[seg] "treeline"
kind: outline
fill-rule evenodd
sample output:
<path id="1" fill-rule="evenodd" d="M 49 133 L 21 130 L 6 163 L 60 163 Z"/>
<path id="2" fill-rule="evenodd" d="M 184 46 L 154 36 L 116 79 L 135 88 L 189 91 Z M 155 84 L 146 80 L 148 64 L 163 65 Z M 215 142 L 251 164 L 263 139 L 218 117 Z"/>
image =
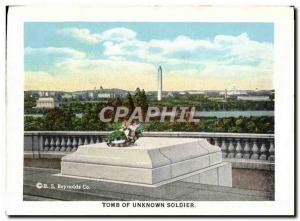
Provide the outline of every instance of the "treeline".
<path id="1" fill-rule="evenodd" d="M 227 118 L 222 118 L 211 117 L 207 118 L 200 118 L 200 123 L 190 123 L 186 122 L 182 123 L 174 122 L 163 122 L 163 123 L 156 121 L 152 121 L 144 125 L 145 131 L 175 131 L 198 132 L 213 132 L 236 133 L 266 133 L 270 134 L 274 133 L 274 117 L 243 117 L 235 118 L 231 117 Z"/>
<path id="2" fill-rule="evenodd" d="M 77 99 L 73 99 L 65 100 L 60 103 L 61 108 L 68 108 L 76 113 L 83 113 L 86 108 L 90 108 L 90 104 L 99 103 L 105 104 L 118 103 L 126 104 L 132 105 L 132 102 L 136 105 L 143 104 L 141 105 L 160 107 L 167 106 L 165 107 L 182 106 L 191 106 L 196 107 L 197 111 L 241 111 L 248 110 L 246 111 L 263 110 L 274 110 L 274 101 L 249 101 L 237 100 L 234 98 L 229 98 L 226 102 L 222 100 L 212 100 L 208 97 L 204 95 L 187 95 L 164 97 L 161 101 L 157 101 L 155 96 L 147 97 L 144 90 L 137 89 L 132 97 L 129 93 L 124 100 L 118 97 L 115 99 L 111 99 L 107 101 L 81 101 Z M 36 100 L 28 95 L 25 95 L 24 104 L 24 110 L 25 114 L 44 114 L 47 110 L 32 108 L 36 106 Z"/>
<path id="3" fill-rule="evenodd" d="M 235 98 L 230 98 L 225 101 L 223 100 L 212 100 L 208 97 L 204 95 L 180 95 L 182 96 L 166 97 L 161 101 L 158 101 L 154 98 L 148 101 L 150 106 L 167 106 L 169 107 L 181 105 L 182 106 L 195 106 L 198 111 L 233 111 L 237 111 L 248 110 L 246 111 L 255 110 L 274 110 L 274 100 L 266 101 L 252 101 L 238 100 Z"/>
<path id="4" fill-rule="evenodd" d="M 44 110 L 43 117 L 38 117 L 26 116 L 24 122 L 24 129 L 29 131 L 38 130 L 48 130 L 52 131 L 61 130 L 89 131 L 110 130 L 114 129 L 119 124 L 111 123 L 105 123 L 100 121 L 99 114 L 102 109 L 107 106 L 117 107 L 122 106 L 128 107 L 130 112 L 132 112 L 136 106 L 141 107 L 143 113 L 146 112 L 148 107 L 147 98 L 144 90 L 137 88 L 134 95 L 128 94 L 124 99 L 117 97 L 114 99 L 110 100 L 106 103 L 102 103 L 98 102 L 94 103 L 87 103 L 83 104 L 79 102 L 64 105 L 60 107 L 49 110 Z M 76 117 L 76 113 L 82 113 L 82 117 Z"/>
<path id="5" fill-rule="evenodd" d="M 111 106 L 116 107 L 121 106 L 125 106 L 129 108 L 130 112 L 134 110 L 135 107 L 141 107 L 144 114 L 148 107 L 154 103 L 147 98 L 145 91 L 138 88 L 133 95 L 129 94 L 124 98 L 117 97 L 117 98 L 104 102 L 85 103 L 79 102 L 73 102 L 64 104 L 58 108 L 56 108 L 49 110 L 43 110 L 43 117 L 38 117 L 26 116 L 24 120 L 24 130 L 27 131 L 110 131 L 119 127 L 121 123 L 105 123 L 100 121 L 99 114 L 102 109 L 107 106 Z M 274 133 L 274 117 L 267 117 L 243 117 L 235 118 L 231 117 L 227 118 L 218 118 L 214 117 L 204 118 L 200 118 L 200 123 L 183 122 L 185 123 L 171 122 L 160 122 L 156 119 L 144 124 L 145 131 L 178 131 L 211 132 L 246 133 Z M 27 101 L 31 103 L 24 107 L 28 108 L 35 103 L 31 98 L 27 97 Z M 81 113 L 83 117 L 76 117 L 76 113 Z M 181 104 L 173 106 L 183 106 L 186 104 Z"/>
<path id="6" fill-rule="evenodd" d="M 259 117 L 219 118 L 213 117 L 215 118 L 200 118 L 200 123 L 193 123 L 185 122 L 181 123 L 177 122 L 167 122 L 151 121 L 144 124 L 144 131 L 179 131 L 202 132 L 213 132 L 236 133 L 274 133 L 274 117 Z M 67 113 L 62 113 L 58 109 L 56 113 L 46 114 L 43 118 L 25 117 L 24 130 L 27 131 L 109 131 L 114 130 L 120 127 L 120 122 L 114 123 L 104 123 L 100 121 L 98 115 L 85 115 L 81 118 L 76 117 Z"/>

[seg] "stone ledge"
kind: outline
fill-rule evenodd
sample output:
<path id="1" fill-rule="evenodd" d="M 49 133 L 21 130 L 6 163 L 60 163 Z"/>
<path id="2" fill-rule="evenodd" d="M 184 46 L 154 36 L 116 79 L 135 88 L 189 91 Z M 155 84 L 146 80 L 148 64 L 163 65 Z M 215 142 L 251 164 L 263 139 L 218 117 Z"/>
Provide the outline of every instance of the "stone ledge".
<path id="1" fill-rule="evenodd" d="M 24 158 L 27 159 L 59 159 L 59 160 L 63 157 L 73 152 L 68 152 L 50 151 L 24 151 Z"/>
<path id="2" fill-rule="evenodd" d="M 261 139 L 259 138 L 268 139 L 274 139 L 274 134 L 263 134 L 241 133 L 224 133 L 202 132 L 152 132 L 148 131 L 150 132 L 143 132 L 143 136 L 146 137 L 179 137 L 200 138 L 215 138 L 213 137 L 220 138 L 256 138 Z M 24 136 L 43 135 L 91 135 L 106 136 L 112 132 L 113 131 L 24 131 Z"/>
<path id="3" fill-rule="evenodd" d="M 158 187 L 166 184 L 175 182 L 176 181 L 185 180 L 185 179 L 189 180 L 190 177 L 199 175 L 202 173 L 208 172 L 215 169 L 216 170 L 225 166 L 231 165 L 227 162 L 222 162 L 222 163 L 196 171 L 186 174 L 178 176 L 168 180 L 153 184 L 139 183 L 134 183 L 123 181 L 113 180 L 101 179 L 95 178 L 83 177 L 68 175 L 56 174 L 53 176 L 62 177 L 73 178 L 77 179 L 86 180 L 97 181 L 104 182 L 121 184 L 132 185 L 148 187 Z M 232 186 L 232 182 L 231 179 L 229 185 L 228 182 L 224 185 L 221 186 Z M 217 180 L 217 184 L 214 185 L 218 185 L 219 180 L 218 182 Z M 200 182 L 202 181 L 198 182 L 196 183 L 202 183 Z"/>
<path id="4" fill-rule="evenodd" d="M 165 201 L 169 200 L 176 201 L 221 201 L 219 200 L 226 201 L 243 200 L 252 201 L 263 200 L 265 201 L 274 200 L 274 192 L 258 191 L 247 190 L 235 188 L 188 183 L 187 182 L 177 181 L 155 188 L 146 187 L 97 181 L 96 181 L 53 176 L 55 174 L 59 173 L 59 170 L 54 170 L 30 168 L 24 168 L 24 175 L 24 200 L 48 200 L 47 198 L 58 200 L 87 201 L 112 200 L 127 200 L 152 201 L 161 200 Z M 64 185 L 72 184 L 87 185 L 91 188 L 85 191 L 79 190 L 69 191 L 71 190 L 47 189 L 36 189 L 36 183 L 38 182 L 49 184 L 60 184 Z M 34 197 L 27 197 L 29 196 L 36 196 Z"/>
<path id="5" fill-rule="evenodd" d="M 264 160 L 243 159 L 231 158 L 224 158 L 224 161 L 229 162 L 231 163 L 233 168 L 246 169 L 259 170 L 263 170 L 274 171 L 275 169 L 275 163 L 273 162 L 268 161 Z"/>
<path id="6" fill-rule="evenodd" d="M 247 159 L 227 158 L 223 158 L 223 162 L 224 161 L 232 163 L 232 168 L 248 169 L 259 170 L 266 170 L 273 171 L 275 170 L 275 166 L 274 162 L 272 162 L 265 160 L 257 160 Z M 35 159 L 44 160 L 42 159 L 49 160 L 54 159 L 59 160 L 63 157 L 69 154 L 73 153 L 74 152 L 69 152 L 49 151 L 34 151 L 36 152 L 30 151 L 25 151 L 24 154 L 24 159 Z"/>

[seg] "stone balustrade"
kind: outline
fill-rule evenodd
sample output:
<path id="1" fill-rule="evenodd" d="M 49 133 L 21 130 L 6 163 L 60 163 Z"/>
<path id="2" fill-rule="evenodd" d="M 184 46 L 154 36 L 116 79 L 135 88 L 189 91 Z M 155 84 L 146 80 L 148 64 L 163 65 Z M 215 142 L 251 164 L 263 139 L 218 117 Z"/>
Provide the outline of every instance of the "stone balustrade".
<path id="1" fill-rule="evenodd" d="M 142 136 L 153 137 L 161 137 L 202 138 L 206 138 L 211 144 L 219 146 L 222 150 L 223 158 L 228 158 L 243 159 L 269 161 L 271 162 L 275 160 L 274 134 L 253 134 L 231 133 L 216 133 L 194 132 L 144 132 Z M 108 131 L 95 132 L 69 131 L 24 131 L 24 151 L 41 152 L 56 152 L 66 153 L 78 150 L 76 149 L 79 147 L 77 146 L 103 142 L 105 138 L 110 132 Z"/>

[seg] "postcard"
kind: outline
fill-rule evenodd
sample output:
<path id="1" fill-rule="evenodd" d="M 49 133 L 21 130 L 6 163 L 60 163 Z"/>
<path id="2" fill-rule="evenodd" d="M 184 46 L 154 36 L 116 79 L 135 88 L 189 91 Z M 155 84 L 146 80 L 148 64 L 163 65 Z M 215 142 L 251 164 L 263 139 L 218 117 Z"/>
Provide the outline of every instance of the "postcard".
<path id="1" fill-rule="evenodd" d="M 9 6 L 7 18 L 7 162 L 7 215 L 53 215 L 146 216 L 197 216 L 210 215 L 271 216 L 282 215 L 291 216 L 295 215 L 294 168 L 294 9 L 290 6 L 240 7 L 200 6 L 180 7 L 162 6 L 110 7 L 88 5 L 84 6 Z"/>

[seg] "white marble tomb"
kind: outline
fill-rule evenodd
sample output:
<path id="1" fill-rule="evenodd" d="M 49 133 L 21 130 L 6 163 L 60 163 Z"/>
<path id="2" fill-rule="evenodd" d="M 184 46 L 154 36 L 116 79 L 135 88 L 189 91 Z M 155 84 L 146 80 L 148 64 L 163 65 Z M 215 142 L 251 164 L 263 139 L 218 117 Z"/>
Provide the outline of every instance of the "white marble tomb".
<path id="1" fill-rule="evenodd" d="M 72 176 L 90 179 L 98 179 L 104 181 L 115 182 L 156 187 L 168 183 L 178 180 L 189 182 L 226 186 L 232 186 L 231 168 L 231 164 L 227 162 L 222 162 L 222 154 L 219 147 L 209 144 L 206 139 L 184 138 L 169 138 L 147 137 L 141 137 L 132 147 L 108 147 L 106 143 L 102 143 L 80 146 L 77 151 L 62 158 L 61 165 L 61 176 Z"/>

